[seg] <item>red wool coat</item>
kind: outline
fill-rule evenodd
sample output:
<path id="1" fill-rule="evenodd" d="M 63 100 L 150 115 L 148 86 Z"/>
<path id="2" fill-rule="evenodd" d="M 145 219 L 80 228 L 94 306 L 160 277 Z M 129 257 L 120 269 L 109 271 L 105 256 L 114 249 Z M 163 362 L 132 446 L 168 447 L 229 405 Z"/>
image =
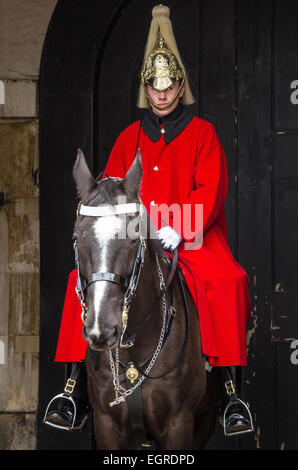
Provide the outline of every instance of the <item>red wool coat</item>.
<path id="1" fill-rule="evenodd" d="M 206 121 L 194 116 L 178 136 L 166 144 L 163 133 L 157 142 L 153 142 L 136 122 L 127 127 L 119 136 L 111 153 L 106 169 L 106 174 L 123 178 L 133 161 L 137 144 L 141 151 L 143 174 L 140 196 L 149 213 L 159 204 L 180 204 L 183 219 L 183 206 L 188 203 L 192 209 L 198 204 L 203 204 L 203 245 L 198 249 L 185 249 L 185 242 L 180 243 L 178 250 L 178 263 L 182 271 L 191 294 L 197 306 L 201 331 L 203 352 L 212 366 L 246 365 L 246 325 L 251 313 L 251 305 L 249 293 L 249 278 L 245 271 L 234 258 L 229 248 L 224 206 L 226 198 L 228 177 L 224 152 L 213 125 Z M 76 270 L 70 276 L 63 314 L 56 356 L 56 361 L 80 361 L 85 357 L 86 344 L 81 335 L 80 305 L 74 292 Z M 181 229 L 175 225 L 175 230 L 180 232 L 184 240 L 192 241 L 194 239 L 182 225 Z M 71 339 L 70 324 L 74 335 Z M 173 217 L 168 223 L 173 226 Z"/>

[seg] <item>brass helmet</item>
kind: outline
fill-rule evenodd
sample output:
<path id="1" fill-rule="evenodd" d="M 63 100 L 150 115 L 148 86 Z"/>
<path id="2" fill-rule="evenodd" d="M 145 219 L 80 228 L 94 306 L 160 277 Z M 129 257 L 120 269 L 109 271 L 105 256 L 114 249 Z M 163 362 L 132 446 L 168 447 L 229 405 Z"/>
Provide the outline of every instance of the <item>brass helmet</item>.
<path id="1" fill-rule="evenodd" d="M 185 78 L 185 71 L 181 68 L 179 66 L 175 56 L 167 47 L 161 34 L 159 37 L 158 46 L 149 55 L 146 61 L 145 66 L 141 73 L 141 81 L 143 85 L 149 84 L 158 91 L 164 91 L 176 81 L 180 79 L 184 84 Z"/>
<path id="2" fill-rule="evenodd" d="M 185 83 L 185 89 L 182 101 L 183 104 L 191 104 L 195 101 L 190 89 L 185 69 L 179 53 L 174 35 L 170 18 L 170 11 L 168 7 L 162 5 L 158 5 L 152 9 L 152 19 L 146 46 L 141 74 L 141 85 L 139 90 L 138 107 L 143 108 L 148 108 L 150 102 L 158 108 L 151 100 L 147 93 L 147 85 L 149 84 L 158 91 L 164 91 L 175 82 L 179 79 L 180 83 L 177 93 L 168 105 L 159 109 L 164 109 L 170 106 L 176 99 Z"/>

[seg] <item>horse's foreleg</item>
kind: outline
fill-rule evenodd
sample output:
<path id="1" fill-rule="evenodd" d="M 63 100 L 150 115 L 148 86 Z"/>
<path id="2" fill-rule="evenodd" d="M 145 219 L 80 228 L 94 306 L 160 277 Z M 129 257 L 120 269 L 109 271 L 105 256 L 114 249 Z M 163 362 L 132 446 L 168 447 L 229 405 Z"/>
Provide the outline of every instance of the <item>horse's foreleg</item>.
<path id="1" fill-rule="evenodd" d="M 192 412 L 186 412 L 184 411 L 179 414 L 175 416 L 168 418 L 167 425 L 165 431 L 160 439 L 161 449 L 166 450 L 189 450 L 193 449 L 194 433 L 194 416 Z"/>
<path id="2" fill-rule="evenodd" d="M 195 449 L 200 450 L 204 448 L 210 439 L 214 431 L 216 425 L 217 417 L 217 408 L 213 407 L 208 410 L 204 413 L 198 416 L 195 421 Z"/>
<path id="3" fill-rule="evenodd" d="M 129 443 L 129 438 L 126 428 L 122 429 L 119 425 L 110 415 L 106 414 L 102 414 L 101 412 L 94 410 L 93 415 L 94 431 L 96 443 L 98 450 L 127 450 Z"/>

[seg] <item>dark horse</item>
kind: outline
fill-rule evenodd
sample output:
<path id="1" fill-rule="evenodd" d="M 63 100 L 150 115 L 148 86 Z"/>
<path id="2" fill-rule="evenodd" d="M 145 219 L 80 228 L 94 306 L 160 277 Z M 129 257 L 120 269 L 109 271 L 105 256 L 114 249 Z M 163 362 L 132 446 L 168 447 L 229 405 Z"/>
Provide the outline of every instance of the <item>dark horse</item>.
<path id="1" fill-rule="evenodd" d="M 133 435 L 128 404 L 129 399 L 141 391 L 143 421 L 146 432 L 157 450 L 181 450 L 202 449 L 212 435 L 216 421 L 219 392 L 217 369 L 207 372 L 205 358 L 202 352 L 198 316 L 195 305 L 185 285 L 186 304 L 177 270 L 171 283 L 172 300 L 165 284 L 171 271 L 167 260 L 171 258 L 162 248 L 157 238 L 152 236 L 152 223 L 139 198 L 142 170 L 139 152 L 125 178 L 105 178 L 97 183 L 89 171 L 83 153 L 79 150 L 73 173 L 82 207 L 99 210 L 103 207 L 116 208 L 121 200 L 130 205 L 124 214 L 107 215 L 81 212 L 76 221 L 74 232 L 78 253 L 79 278 L 85 286 L 86 297 L 81 301 L 85 309 L 83 335 L 88 343 L 86 359 L 89 398 L 93 409 L 94 429 L 97 446 L 102 450 L 126 450 L 132 448 Z M 142 260 L 135 291 L 130 293 L 127 303 L 127 286 L 135 266 L 136 258 L 140 259 L 140 252 Z M 133 390 L 131 394 L 127 394 L 126 382 L 121 380 L 127 367 L 131 362 L 130 377 Z M 119 236 L 137 220 L 135 236 Z M 99 367 L 95 366 L 94 355 L 99 351 Z M 132 206 L 138 207 L 137 218 Z M 169 323 L 169 302 L 172 304 Z M 186 313 L 186 305 L 188 305 L 188 319 Z"/>

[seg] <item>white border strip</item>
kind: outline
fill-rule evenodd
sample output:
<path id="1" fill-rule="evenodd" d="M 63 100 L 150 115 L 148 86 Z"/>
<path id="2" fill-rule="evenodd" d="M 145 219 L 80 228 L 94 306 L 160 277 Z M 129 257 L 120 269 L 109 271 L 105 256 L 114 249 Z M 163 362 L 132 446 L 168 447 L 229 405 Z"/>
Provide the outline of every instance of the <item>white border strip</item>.
<path id="1" fill-rule="evenodd" d="M 128 203 L 126 204 L 110 205 L 106 206 L 96 207 L 81 205 L 79 211 L 80 215 L 97 217 L 104 216 L 118 215 L 122 214 L 135 213 L 139 211 L 139 204 L 135 203 Z"/>

